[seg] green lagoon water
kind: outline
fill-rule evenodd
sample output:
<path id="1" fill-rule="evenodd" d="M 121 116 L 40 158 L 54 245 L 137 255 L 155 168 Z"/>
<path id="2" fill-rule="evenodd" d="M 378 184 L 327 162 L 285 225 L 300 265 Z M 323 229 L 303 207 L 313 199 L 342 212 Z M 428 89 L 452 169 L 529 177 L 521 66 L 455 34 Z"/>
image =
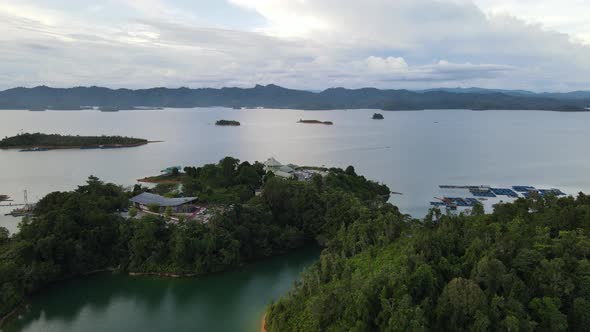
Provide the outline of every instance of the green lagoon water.
<path id="1" fill-rule="evenodd" d="M 319 254 L 318 249 L 306 249 L 291 254 L 262 261 L 235 271 L 200 277 L 178 279 L 148 276 L 136 277 L 106 273 L 60 283 L 36 296 L 22 313 L 2 328 L 2 332 L 27 331 L 59 332 L 64 331 L 96 332 L 111 331 L 140 331 L 144 332 L 155 331 L 259 331 L 262 315 L 267 305 L 288 291 L 303 269 L 314 262 Z"/>

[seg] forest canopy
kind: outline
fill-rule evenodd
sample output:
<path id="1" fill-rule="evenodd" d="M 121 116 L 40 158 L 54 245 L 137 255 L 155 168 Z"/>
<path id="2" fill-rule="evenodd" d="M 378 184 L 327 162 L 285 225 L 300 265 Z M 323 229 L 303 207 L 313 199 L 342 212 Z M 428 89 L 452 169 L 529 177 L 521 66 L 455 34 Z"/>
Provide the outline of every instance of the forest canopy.
<path id="1" fill-rule="evenodd" d="M 355 228 L 355 222 L 344 227 L 331 241 L 318 262 L 305 272 L 303 278 L 290 293 L 271 306 L 267 318 L 267 331 L 415 331 L 419 330 L 450 331 L 586 331 L 590 325 L 590 196 L 580 194 L 577 198 L 540 197 L 497 206 L 492 214 L 447 216 L 433 210 L 424 221 L 414 220 L 405 224 L 395 240 L 374 245 L 371 236 L 389 224 L 370 224 L 377 229 L 369 233 Z"/>

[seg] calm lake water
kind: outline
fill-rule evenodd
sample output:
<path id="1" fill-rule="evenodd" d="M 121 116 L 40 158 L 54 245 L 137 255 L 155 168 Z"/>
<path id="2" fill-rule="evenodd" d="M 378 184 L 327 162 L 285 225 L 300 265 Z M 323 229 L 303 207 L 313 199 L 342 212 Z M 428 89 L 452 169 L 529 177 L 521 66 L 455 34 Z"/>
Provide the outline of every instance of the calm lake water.
<path id="1" fill-rule="evenodd" d="M 213 331 L 218 332 L 259 331 L 264 310 L 272 299 L 276 299 L 289 290 L 302 270 L 316 260 L 319 254 L 317 250 L 303 250 L 296 253 L 263 261 L 236 271 L 194 278 L 179 279 L 152 277 L 132 277 L 121 275 L 102 274 L 61 283 L 33 298 L 29 308 L 22 313 L 20 318 L 11 320 L 2 330 L 6 332 L 21 331 L 61 332 L 66 331 L 94 332 L 115 331 L 127 332 L 132 331 Z"/>
<path id="2" fill-rule="evenodd" d="M 27 189 L 33 201 L 52 191 L 73 189 L 92 174 L 104 180 L 132 186 L 137 178 L 158 173 L 163 168 L 174 165 L 198 165 L 215 162 L 228 155 L 251 161 L 263 161 L 271 155 L 284 163 L 346 167 L 353 164 L 357 171 L 369 178 L 387 184 L 393 191 L 402 192 L 403 196 L 394 195 L 391 200 L 405 212 L 421 218 L 427 211 L 439 184 L 533 185 L 543 187 L 556 187 L 573 194 L 580 190 L 590 192 L 590 154 L 586 153 L 586 146 L 590 139 L 590 113 L 570 113 L 523 111 L 484 111 L 444 110 L 409 112 L 383 112 L 385 120 L 370 120 L 373 110 L 325 111 L 272 110 L 237 110 L 221 108 L 201 108 L 107 113 L 95 111 L 57 112 L 0 111 L 0 137 L 14 135 L 20 131 L 88 135 L 126 135 L 165 141 L 136 148 L 103 150 L 69 150 L 38 152 L 0 151 L 0 194 L 8 194 L 22 202 L 23 190 Z M 0 225 L 14 231 L 19 220 L 2 216 L 11 208 L 0 208 Z M 298 119 L 333 120 L 334 126 L 297 124 Z M 234 119 L 241 122 L 241 127 L 218 127 L 213 124 L 217 119 Z"/>
<path id="3" fill-rule="evenodd" d="M 535 185 L 541 187 L 557 187 L 572 195 L 581 190 L 590 193 L 590 155 L 585 151 L 590 138 L 590 113 L 567 113 L 524 111 L 485 111 L 442 110 L 414 112 L 383 112 L 385 120 L 370 120 L 373 110 L 325 111 L 274 110 L 238 110 L 219 108 L 205 108 L 105 113 L 95 111 L 55 112 L 0 111 L 0 136 L 12 136 L 20 131 L 88 135 L 127 135 L 165 142 L 129 149 L 95 150 L 70 150 L 35 152 L 0 151 L 0 194 L 8 194 L 20 202 L 24 189 L 28 190 L 30 200 L 34 201 L 52 191 L 73 189 L 92 174 L 104 180 L 132 186 L 136 179 L 157 173 L 163 168 L 174 165 L 198 165 L 215 162 L 227 155 L 250 161 L 262 161 L 272 156 L 284 163 L 307 165 L 344 167 L 354 165 L 358 173 L 386 184 L 393 190 L 404 194 L 391 199 L 405 213 L 421 218 L 427 211 L 439 184 Z M 314 259 L 292 257 L 261 264 L 239 272 L 196 279 L 174 280 L 151 278 L 132 279 L 122 276 L 98 276 L 66 284 L 41 295 L 24 318 L 8 330 L 53 331 L 81 330 L 182 330 L 191 328 L 204 331 L 231 331 L 254 330 L 258 316 L 268 302 L 286 291 L 302 268 Z M 11 208 L 0 208 L 0 225 L 15 232 L 18 219 L 4 216 Z M 298 119 L 333 120 L 334 126 L 297 124 Z M 220 119 L 240 120 L 241 127 L 215 127 L 214 122 Z"/>

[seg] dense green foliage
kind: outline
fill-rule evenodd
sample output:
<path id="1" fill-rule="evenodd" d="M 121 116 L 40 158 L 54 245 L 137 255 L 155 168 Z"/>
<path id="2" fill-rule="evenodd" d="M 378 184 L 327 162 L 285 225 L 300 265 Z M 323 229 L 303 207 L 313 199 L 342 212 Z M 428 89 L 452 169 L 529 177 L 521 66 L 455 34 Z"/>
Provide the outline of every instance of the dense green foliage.
<path id="1" fill-rule="evenodd" d="M 251 164 L 247 161 L 240 163 L 240 160 L 230 157 L 226 157 L 217 164 L 207 164 L 201 167 L 185 167 L 184 171 L 186 175 L 182 179 L 182 196 L 199 197 L 200 202 L 229 204 L 246 202 L 254 196 L 256 189 L 261 188 L 266 173 L 262 164 L 258 162 Z"/>
<path id="2" fill-rule="evenodd" d="M 25 295 L 36 292 L 51 282 L 81 274 L 94 270 L 117 265 L 120 253 L 125 251 L 119 240 L 119 226 L 123 220 L 114 211 L 127 206 L 128 197 L 118 186 L 102 183 L 92 176 L 86 185 L 68 193 L 58 192 L 49 194 L 39 202 L 36 208 L 36 218 L 23 220 L 19 226 L 21 230 L 9 239 L 0 240 L 0 284 L 1 290 L 0 315 L 5 314 L 22 301 Z"/>
<path id="3" fill-rule="evenodd" d="M 187 178 L 183 191 L 201 196 L 217 203 L 224 202 L 222 211 L 206 223 L 191 221 L 173 223 L 154 216 L 139 218 L 123 219 L 117 211 L 128 206 L 128 199 L 132 194 L 113 184 L 106 184 L 93 177 L 89 178 L 88 183 L 71 192 L 57 192 L 49 194 L 38 203 L 34 217 L 23 221 L 17 234 L 9 238 L 6 232 L 0 231 L 0 286 L 2 290 L 0 315 L 7 313 L 28 295 L 40 290 L 49 283 L 106 268 L 143 273 L 201 274 L 226 270 L 255 259 L 283 253 L 314 241 L 324 243 L 347 225 L 354 223 L 359 217 L 367 219 L 374 215 L 386 215 L 390 218 L 401 218 L 399 211 L 384 202 L 388 199 L 388 189 L 355 174 L 351 166 L 347 170 L 333 169 L 327 177 L 315 176 L 310 182 L 300 182 L 267 176 L 259 163 L 252 164 L 228 157 L 218 163 L 197 168 L 186 168 Z M 254 196 L 254 190 L 260 188 L 262 195 Z M 145 189 L 136 186 L 135 193 Z"/>
<path id="4" fill-rule="evenodd" d="M 363 224 L 360 220 L 345 227 L 332 239 L 317 263 L 304 273 L 303 279 L 289 294 L 270 307 L 267 323 L 269 331 L 408 331 L 425 330 L 448 331 L 587 331 L 590 324 L 590 196 L 580 195 L 576 198 L 539 197 L 529 200 L 519 199 L 516 203 L 498 205 L 492 215 L 442 216 L 434 210 L 425 220 L 401 224 L 385 214 Z M 383 234 L 393 234 L 397 238 L 393 241 L 383 240 Z M 372 231 L 362 231 L 371 226 Z"/>
<path id="5" fill-rule="evenodd" d="M 147 143 L 147 140 L 143 139 L 129 137 L 115 136 L 77 136 L 53 134 L 31 133 L 24 133 L 11 137 L 6 137 L 0 141 L 0 147 L 24 147 L 47 146 L 71 147 L 86 146 L 111 145 L 122 144 L 124 145 L 143 144 Z"/>

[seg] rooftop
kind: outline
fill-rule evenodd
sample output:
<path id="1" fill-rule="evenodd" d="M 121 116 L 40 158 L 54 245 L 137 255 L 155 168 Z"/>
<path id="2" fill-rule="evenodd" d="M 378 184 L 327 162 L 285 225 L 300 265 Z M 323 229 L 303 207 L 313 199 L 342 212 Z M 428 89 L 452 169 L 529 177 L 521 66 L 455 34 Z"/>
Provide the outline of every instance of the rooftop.
<path id="1" fill-rule="evenodd" d="M 274 158 L 272 157 L 265 162 L 264 163 L 265 166 L 270 167 L 275 167 L 282 166 L 282 164 Z"/>
<path id="2" fill-rule="evenodd" d="M 197 197 L 168 198 L 158 195 L 150 193 L 145 192 L 141 194 L 134 197 L 130 199 L 131 202 L 140 204 L 145 205 L 152 205 L 152 204 L 164 207 L 174 207 L 182 205 L 197 200 Z"/>

